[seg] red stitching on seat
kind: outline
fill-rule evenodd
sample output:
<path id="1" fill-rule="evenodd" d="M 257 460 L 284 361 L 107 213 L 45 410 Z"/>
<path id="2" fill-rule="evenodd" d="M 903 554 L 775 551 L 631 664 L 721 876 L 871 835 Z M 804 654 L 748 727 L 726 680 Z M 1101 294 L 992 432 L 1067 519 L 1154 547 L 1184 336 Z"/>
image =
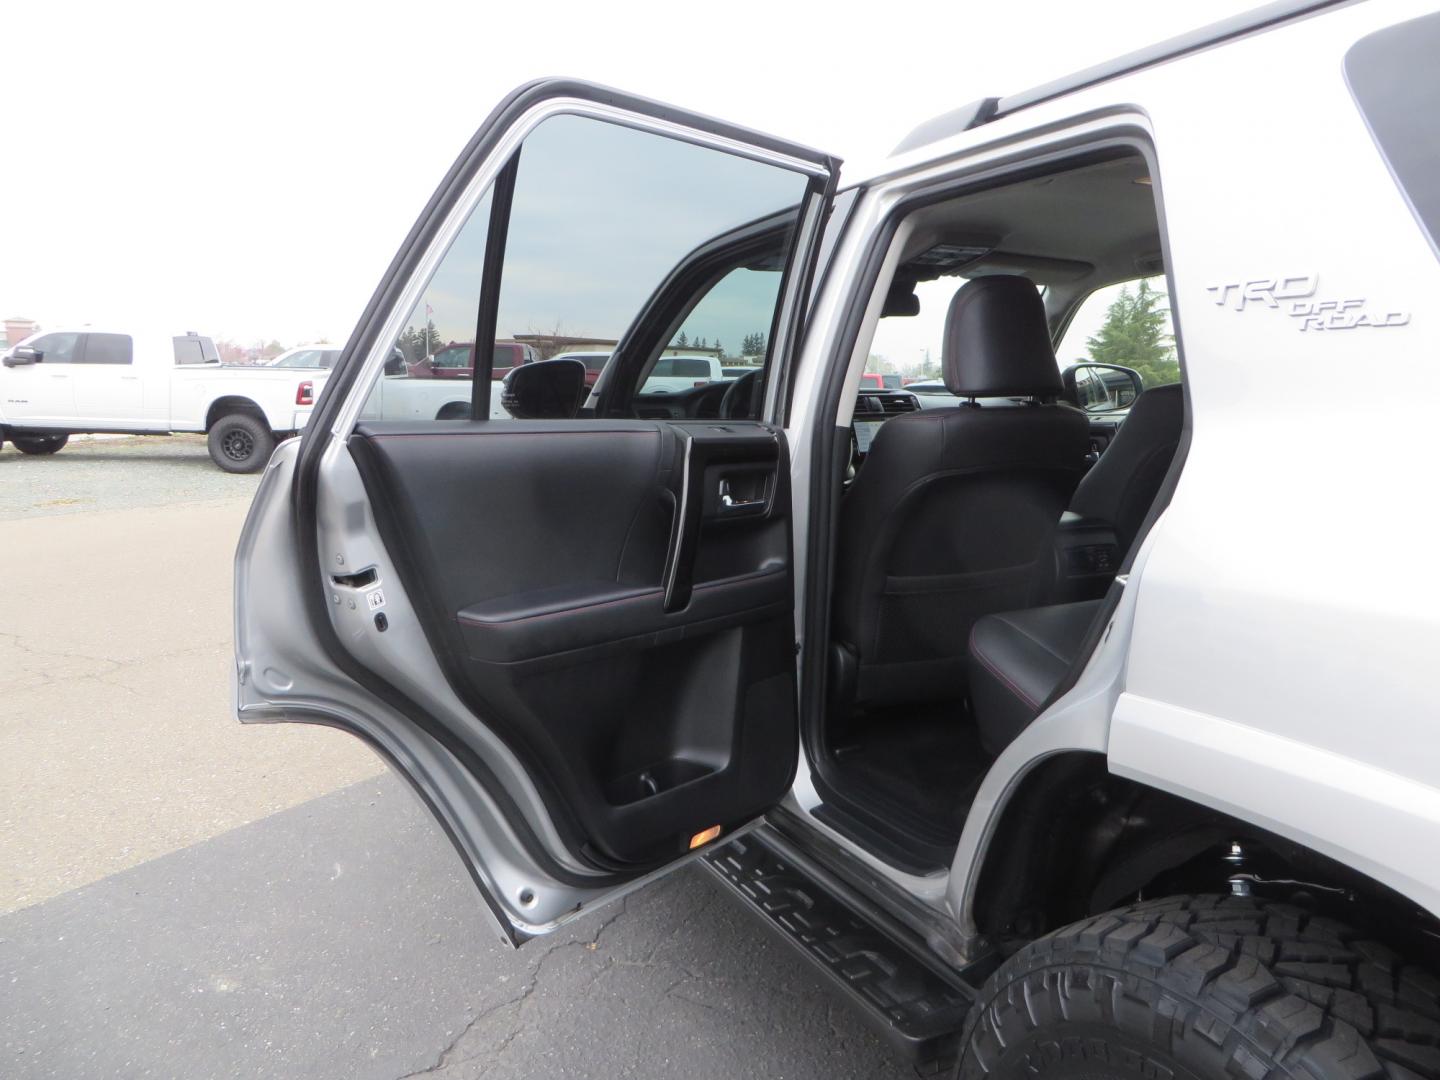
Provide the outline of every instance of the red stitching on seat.
<path id="1" fill-rule="evenodd" d="M 1032 709 L 1038 709 L 1039 703 L 1033 699 L 980 651 L 977 646 L 975 634 L 976 626 L 972 625 L 968 645 L 970 653 L 993 675 L 998 679 L 1013 693 Z"/>

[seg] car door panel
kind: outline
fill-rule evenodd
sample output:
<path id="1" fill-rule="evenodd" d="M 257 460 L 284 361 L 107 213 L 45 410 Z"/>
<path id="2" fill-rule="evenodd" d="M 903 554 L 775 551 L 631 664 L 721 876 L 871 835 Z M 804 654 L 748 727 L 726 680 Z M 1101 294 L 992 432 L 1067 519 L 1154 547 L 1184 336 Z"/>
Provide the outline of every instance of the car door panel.
<path id="1" fill-rule="evenodd" d="M 56 332 L 37 338 L 30 344 L 43 354 L 40 362 L 0 367 L 0 383 L 3 387 L 3 412 L 15 426 L 53 426 L 64 429 L 74 427 L 75 399 L 71 371 L 74 361 L 83 350 L 83 335 L 75 332 Z"/>
<path id="2" fill-rule="evenodd" d="M 646 370 L 683 331 L 715 343 L 755 335 L 771 341 L 766 370 L 779 373 L 789 361 L 837 163 L 826 155 L 598 87 L 552 81 L 521 90 L 492 116 L 428 206 L 354 332 L 296 452 L 275 455 L 287 485 L 262 485 L 237 565 L 237 700 L 243 719 L 323 718 L 382 747 L 437 815 L 512 942 L 545 930 L 670 868 L 714 838 L 734 835 L 785 795 L 798 757 L 788 454 L 780 428 L 757 420 L 640 419 L 632 400 Z M 401 345 L 411 355 L 443 340 L 491 342 L 562 324 L 614 342 L 614 385 L 600 388 L 576 419 L 448 421 L 424 412 L 408 421 L 377 405 L 385 365 Z M 267 594 L 254 560 L 284 549 L 268 534 L 293 527 L 290 580 L 321 580 L 300 590 L 305 622 L 297 626 L 287 602 Z M 695 305 L 735 268 L 753 288 L 723 304 Z M 475 370 L 494 371 L 495 356 L 480 348 Z M 471 386 L 481 417 L 488 378 Z M 291 519 L 272 506 L 280 497 L 293 502 Z"/>
<path id="3" fill-rule="evenodd" d="M 348 443 L 387 543 L 409 594 L 418 599 L 428 634 L 459 695 L 529 764 L 558 813 L 576 816 L 600 860 L 615 867 L 646 866 L 684 851 L 691 837 L 717 824 L 728 831 L 783 795 L 795 768 L 793 625 L 787 490 L 782 478 L 779 431 L 757 423 L 689 426 L 639 421 L 574 422 L 557 424 L 467 423 L 440 436 L 420 425 L 362 423 Z M 732 473 L 746 478 L 754 506 L 731 506 L 704 498 Z M 688 580 L 689 597 L 667 609 L 667 573 Z M 683 576 L 674 564 L 689 559 Z"/>

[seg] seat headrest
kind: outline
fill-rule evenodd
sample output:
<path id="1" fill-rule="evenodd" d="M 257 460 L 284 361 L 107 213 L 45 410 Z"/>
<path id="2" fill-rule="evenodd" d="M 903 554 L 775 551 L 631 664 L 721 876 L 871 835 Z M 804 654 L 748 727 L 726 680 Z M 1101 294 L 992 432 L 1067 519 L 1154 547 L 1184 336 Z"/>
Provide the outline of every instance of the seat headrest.
<path id="1" fill-rule="evenodd" d="M 943 377 L 948 390 L 959 397 L 1057 396 L 1063 388 L 1051 341 L 1043 301 L 1034 284 L 1024 276 L 994 275 L 970 280 L 955 293 L 947 313 L 942 353 Z"/>

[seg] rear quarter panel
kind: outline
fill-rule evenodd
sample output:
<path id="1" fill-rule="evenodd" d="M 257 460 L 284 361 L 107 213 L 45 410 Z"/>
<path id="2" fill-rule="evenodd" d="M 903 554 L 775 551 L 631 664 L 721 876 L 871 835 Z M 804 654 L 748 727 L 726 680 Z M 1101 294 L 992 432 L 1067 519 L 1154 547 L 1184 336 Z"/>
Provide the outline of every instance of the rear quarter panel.
<path id="1" fill-rule="evenodd" d="M 175 367 L 170 378 L 171 429 L 178 431 L 203 431 L 210 406 L 224 396 L 250 400 L 264 412 L 272 429 L 278 431 L 292 430 L 299 418 L 297 411 L 308 415 L 308 409 L 297 410 L 296 395 L 301 382 L 313 382 L 315 397 L 319 394 L 329 373 L 323 370 L 228 367 L 217 366 Z"/>
<path id="2" fill-rule="evenodd" d="M 1440 648 L 1440 584 L 1434 571 L 1436 530 L 1434 403 L 1440 396 L 1440 325 L 1433 316 L 1440 291 L 1440 263 L 1375 146 L 1343 76 L 1345 52 L 1366 33 L 1426 12 L 1422 4 L 1354 5 L 1169 65 L 1133 82 L 1153 125 L 1192 418 L 1192 441 L 1173 500 L 1152 535 L 1138 589 L 1128 670 L 1108 738 L 1111 769 L 1229 811 L 1340 858 L 1440 913 L 1440 864 L 1431 857 L 1440 836 L 1440 687 L 1432 673 Z M 1299 312 L 1328 301 L 1394 325 L 1315 330 Z M 1268 293 L 1263 283 L 1242 303 L 1246 282 L 1286 282 Z"/>

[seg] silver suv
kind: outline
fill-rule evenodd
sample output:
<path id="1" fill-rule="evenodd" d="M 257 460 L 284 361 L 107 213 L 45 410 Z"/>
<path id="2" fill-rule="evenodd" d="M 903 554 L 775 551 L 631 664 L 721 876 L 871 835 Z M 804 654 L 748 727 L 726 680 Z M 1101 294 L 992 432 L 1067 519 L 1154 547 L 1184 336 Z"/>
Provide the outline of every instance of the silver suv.
<path id="1" fill-rule="evenodd" d="M 917 1062 L 957 1062 L 963 1076 L 1440 1077 L 1440 768 L 1434 422 L 1440 335 L 1440 14 L 1404 0 L 1279 4 L 1036 89 L 951 110 L 909 134 L 878 170 L 845 178 L 832 155 L 580 81 L 534 82 L 500 103 L 440 185 L 354 331 L 304 437 L 275 451 L 237 553 L 236 698 L 240 720 L 331 724 L 366 740 L 407 779 L 453 841 L 505 938 L 518 945 L 692 860 L 708 868 Z M 619 344 L 593 387 L 569 357 L 525 365 L 507 379 L 515 420 L 366 419 L 395 343 L 419 335 L 478 342 L 468 416 L 490 416 L 492 343 L 561 324 Z M 859 389 L 877 340 L 939 361 L 951 405 L 920 409 L 913 394 Z M 662 355 L 698 345 L 723 363 L 761 358 L 741 379 L 645 393 Z M 1125 302 L 1090 337 L 1092 371 L 1063 375 L 1054 348 L 1088 297 L 1115 287 Z M 1085 382 L 1104 386 L 1124 415 L 1094 410 Z M 1387 388 L 1348 394 L 1366 370 Z"/>

